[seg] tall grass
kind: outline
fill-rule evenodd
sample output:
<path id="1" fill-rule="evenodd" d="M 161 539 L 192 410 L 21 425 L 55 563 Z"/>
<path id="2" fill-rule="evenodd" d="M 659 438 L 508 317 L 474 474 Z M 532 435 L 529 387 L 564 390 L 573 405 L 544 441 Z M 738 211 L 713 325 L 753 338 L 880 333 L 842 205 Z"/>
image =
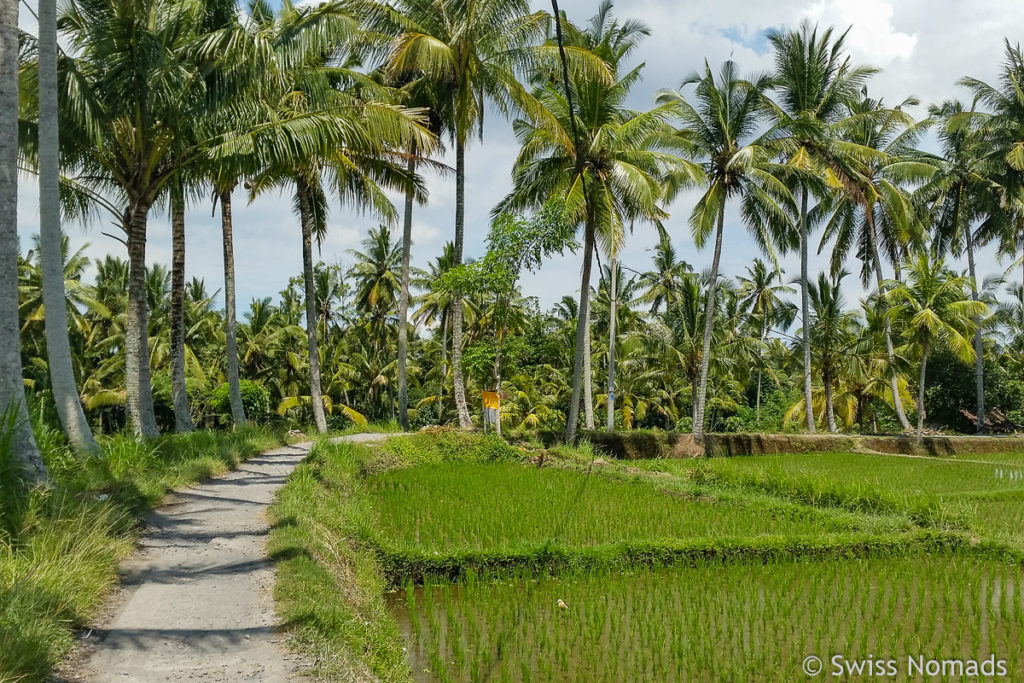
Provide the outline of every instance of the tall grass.
<path id="1" fill-rule="evenodd" d="M 103 437 L 99 456 L 75 458 L 59 431 L 38 420 L 33 425 L 52 479 L 48 485 L 27 489 L 11 465 L 10 421 L 0 433 L 0 658 L 0 680 L 44 680 L 72 645 L 74 629 L 88 622 L 117 578 L 117 563 L 130 552 L 139 524 L 146 512 L 170 490 L 229 469 L 243 459 L 280 443 L 279 439 L 266 429 L 250 428 L 233 433 L 198 432 L 187 435 L 166 436 L 148 443 L 123 436 Z"/>

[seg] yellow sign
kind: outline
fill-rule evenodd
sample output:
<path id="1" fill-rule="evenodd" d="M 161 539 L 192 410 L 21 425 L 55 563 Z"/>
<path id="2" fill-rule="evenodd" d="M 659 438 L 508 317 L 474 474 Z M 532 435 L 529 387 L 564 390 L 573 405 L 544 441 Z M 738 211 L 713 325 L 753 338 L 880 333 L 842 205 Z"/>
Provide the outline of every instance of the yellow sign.
<path id="1" fill-rule="evenodd" d="M 482 391 L 482 397 L 483 407 L 489 409 L 499 409 L 500 405 L 500 398 L 498 392 Z"/>

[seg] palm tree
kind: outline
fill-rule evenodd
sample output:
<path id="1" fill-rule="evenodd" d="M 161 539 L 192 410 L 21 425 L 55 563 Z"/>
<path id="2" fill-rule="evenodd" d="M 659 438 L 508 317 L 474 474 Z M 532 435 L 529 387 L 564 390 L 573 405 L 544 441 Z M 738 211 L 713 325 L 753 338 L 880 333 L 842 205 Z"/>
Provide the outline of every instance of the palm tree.
<path id="1" fill-rule="evenodd" d="M 422 75 L 434 82 L 452 136 L 455 149 L 456 196 L 454 249 L 456 266 L 463 261 L 465 212 L 465 150 L 473 131 L 481 136 L 485 106 L 490 101 L 506 114 L 515 106 L 523 106 L 527 95 L 515 76 L 523 66 L 532 63 L 530 48 L 544 37 L 547 15 L 542 12 L 530 12 L 527 0 L 403 0 L 395 4 L 378 4 L 370 15 L 368 24 L 382 35 L 395 36 L 387 47 L 387 68 L 396 77 Z M 455 297 L 452 311 L 454 392 L 460 427 L 472 426 L 466 401 L 462 367 L 463 321 L 462 297 Z"/>
<path id="2" fill-rule="evenodd" d="M 752 266 L 747 266 L 747 277 L 738 277 L 742 289 L 741 294 L 748 316 L 758 326 L 758 338 L 762 347 L 765 343 L 769 332 L 774 327 L 788 328 L 795 318 L 796 310 L 795 305 L 781 299 L 780 294 L 792 294 L 794 290 L 782 282 L 782 271 L 777 268 L 772 269 L 760 259 L 755 258 Z M 763 360 L 763 348 L 759 347 L 757 353 L 757 383 L 755 403 L 755 423 L 760 424 Z"/>
<path id="3" fill-rule="evenodd" d="M 38 6 L 38 90 L 39 94 L 38 149 L 40 208 L 40 244 L 43 300 L 45 313 L 46 347 L 51 387 L 59 419 L 71 445 L 79 453 L 95 453 L 99 449 L 85 416 L 75 379 L 68 333 L 67 309 L 65 305 L 63 245 L 60 213 L 58 119 L 57 31 L 56 0 L 43 0 Z"/>
<path id="4" fill-rule="evenodd" d="M 963 363 L 974 362 L 974 350 L 968 338 L 974 331 L 974 320 L 986 313 L 988 307 L 982 302 L 971 299 L 965 290 L 970 286 L 969 279 L 955 274 L 946 267 L 942 258 L 923 253 L 903 266 L 905 277 L 900 281 L 890 281 L 888 295 L 892 302 L 890 313 L 893 319 L 901 322 L 908 344 L 917 351 L 920 361 L 918 385 L 918 407 L 917 436 L 922 435 L 926 411 L 924 404 L 927 362 L 930 352 L 936 348 L 947 350 Z"/>
<path id="5" fill-rule="evenodd" d="M 801 314 L 803 319 L 804 395 L 807 406 L 812 403 L 811 350 L 808 320 L 810 314 L 808 260 L 810 225 L 808 201 L 812 192 L 823 198 L 831 191 L 823 179 L 832 176 L 841 178 L 850 174 L 845 170 L 851 160 L 848 146 L 836 143 L 833 125 L 844 117 L 846 104 L 856 97 L 866 80 L 875 72 L 874 68 L 854 66 L 843 52 L 847 31 L 833 39 L 833 28 L 828 28 L 819 35 L 817 28 L 805 21 L 797 31 L 769 32 L 769 39 L 774 49 L 776 69 L 773 87 L 778 103 L 769 101 L 778 131 L 783 134 L 788 165 L 795 171 L 794 180 L 799 198 L 798 231 L 801 265 Z M 813 413 L 807 414 L 807 429 L 815 432 Z"/>
<path id="6" fill-rule="evenodd" d="M 678 135 L 691 145 L 691 154 L 703 162 L 707 188 L 691 214 L 689 221 L 697 248 L 702 248 L 714 232 L 714 248 L 705 309 L 711 313 L 705 316 L 700 378 L 698 382 L 694 416 L 694 436 L 702 438 L 711 353 L 711 343 L 724 229 L 725 210 L 729 197 L 741 197 L 743 220 L 755 241 L 766 253 L 773 253 L 773 244 L 784 244 L 788 230 L 791 195 L 778 177 L 762 140 L 756 137 L 762 114 L 762 95 L 771 82 L 766 75 L 749 80 L 740 79 L 734 62 L 728 61 L 723 64 L 717 80 L 706 62 L 703 74 L 696 73 L 683 80 L 682 88 L 695 84 L 696 107 L 690 104 L 680 91 L 664 91 L 658 95 L 659 101 L 673 106 L 683 126 Z"/>
<path id="7" fill-rule="evenodd" d="M 646 290 L 640 300 L 649 304 L 651 314 L 657 314 L 663 305 L 669 309 L 675 302 L 681 279 L 692 271 L 692 267 L 685 261 L 678 260 L 676 251 L 667 230 L 659 224 L 657 228 L 659 237 L 658 245 L 654 248 L 655 256 L 652 270 L 640 275 L 639 284 Z"/>
<path id="8" fill-rule="evenodd" d="M 833 394 L 840 369 L 851 350 L 857 344 L 857 324 L 856 315 L 846 310 L 841 290 L 841 282 L 849 274 L 842 270 L 828 278 L 824 273 L 819 274 L 817 285 L 812 282 L 809 289 L 812 311 L 808 323 L 811 329 L 812 347 L 821 375 L 824 399 L 824 410 L 829 432 L 837 432 Z M 808 403 L 804 409 L 814 415 Z"/>
<path id="9" fill-rule="evenodd" d="M 885 107 L 882 101 L 868 97 L 865 90 L 861 99 L 846 104 L 848 116 L 832 126 L 840 139 L 852 145 L 852 150 L 859 153 L 841 173 L 844 192 L 836 199 L 834 209 L 824 231 L 822 244 L 834 239 L 835 243 L 832 255 L 832 269 L 835 274 L 842 269 L 851 247 L 855 247 L 862 260 L 861 279 L 866 286 L 873 276 L 878 293 L 884 280 L 881 257 L 883 252 L 894 267 L 907 259 L 910 248 L 920 248 L 923 241 L 923 229 L 904 184 L 924 182 L 934 173 L 936 160 L 916 148 L 921 136 L 931 124 L 930 120 L 916 122 L 905 112 L 905 107 L 917 104 L 917 99 L 909 98 L 893 109 Z M 892 334 L 891 329 L 883 329 L 884 335 L 890 340 L 886 345 L 890 387 L 894 409 L 904 428 L 909 426 L 897 387 L 898 381 L 894 354 L 890 354 Z M 886 299 L 879 294 L 878 302 L 882 310 L 882 323 L 890 319 L 885 313 Z"/>
<path id="10" fill-rule="evenodd" d="M 319 242 L 326 231 L 327 199 L 325 180 L 345 204 L 360 210 L 371 210 L 389 222 L 397 213 L 385 194 L 385 188 L 405 190 L 412 184 L 421 193 L 418 179 L 410 177 L 396 160 L 412 145 L 428 154 L 435 143 L 420 114 L 393 104 L 393 93 L 356 72 L 344 58 L 346 46 L 356 41 L 358 25 L 347 7 L 329 3 L 318 7 L 298 9 L 286 3 L 277 19 L 265 15 L 261 20 L 274 25 L 281 36 L 292 35 L 297 26 L 310 25 L 319 39 L 290 48 L 302 53 L 288 62 L 287 85 L 276 106 L 289 115 L 326 113 L 335 135 L 322 135 L 311 145 L 275 159 L 249 184 L 253 195 L 284 184 L 292 185 L 302 234 L 303 280 L 309 361 L 310 403 L 317 429 L 323 433 L 327 428 L 321 384 L 320 356 L 317 338 L 312 246 L 314 234 Z"/>
<path id="11" fill-rule="evenodd" d="M 34 438 L 27 411 L 22 376 L 18 311 L 18 267 L 19 243 L 17 231 L 18 117 L 18 67 L 19 53 L 18 30 L 18 3 L 5 0 L 0 5 L 0 409 L 4 418 L 4 438 L 16 462 L 21 464 L 30 480 L 43 480 L 47 473 Z"/>
<path id="12" fill-rule="evenodd" d="M 950 100 L 929 109 L 930 116 L 938 122 L 938 135 L 942 148 L 942 158 L 936 161 L 937 170 L 932 178 L 915 192 L 915 198 L 925 209 L 934 236 L 933 247 L 938 255 L 950 250 L 955 256 L 966 253 L 972 300 L 981 300 L 975 260 L 975 250 L 979 233 L 997 234 L 1004 231 L 1010 215 L 999 206 L 998 165 L 994 165 L 978 127 L 979 120 L 960 101 Z M 976 425 L 979 433 L 985 430 L 985 407 L 981 320 L 975 320 L 974 333 L 977 421 Z"/>
<path id="13" fill-rule="evenodd" d="M 572 112 L 564 92 L 549 82 L 538 88 L 534 93 L 544 113 L 529 120 L 518 120 L 514 126 L 522 148 L 513 169 L 513 189 L 493 213 L 514 212 L 541 206 L 550 198 L 564 198 L 565 220 L 584 227 L 582 282 L 578 310 L 572 390 L 565 439 L 574 440 L 578 424 L 580 400 L 583 386 L 590 315 L 590 279 L 595 241 L 621 234 L 623 224 L 639 221 L 657 222 L 668 216 L 661 206 L 665 178 L 671 174 L 680 179 L 679 184 L 696 177 L 698 169 L 669 151 L 681 148 L 678 139 L 671 136 L 666 121 L 673 107 L 665 104 L 643 113 L 626 109 L 623 103 L 640 76 L 642 65 L 610 82 L 578 73 L 571 88 L 579 102 L 579 112 Z"/>

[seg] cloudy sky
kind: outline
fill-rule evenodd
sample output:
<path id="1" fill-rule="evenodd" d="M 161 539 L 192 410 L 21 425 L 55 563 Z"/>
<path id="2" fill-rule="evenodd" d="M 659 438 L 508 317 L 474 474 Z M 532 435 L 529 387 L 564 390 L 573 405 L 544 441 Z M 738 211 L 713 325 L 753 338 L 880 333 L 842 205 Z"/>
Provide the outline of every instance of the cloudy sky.
<path id="1" fill-rule="evenodd" d="M 988 0 L 976 3 L 963 0 L 771 0 L 757 4 L 746 0 L 691 1 L 683 0 L 619 0 L 616 15 L 641 19 L 653 29 L 634 57 L 645 64 L 643 81 L 635 89 L 630 105 L 636 108 L 650 108 L 657 89 L 678 86 L 681 79 L 708 60 L 713 68 L 731 57 L 745 72 L 769 70 L 771 59 L 765 35 L 768 29 L 797 25 L 803 18 L 849 30 L 848 47 L 855 60 L 883 69 L 870 85 L 872 95 L 894 104 L 913 94 L 925 105 L 951 97 L 969 97 L 955 82 L 966 74 L 990 81 L 996 77 L 1004 36 L 1017 43 L 1024 23 L 1024 4 L 1016 0 Z M 299 228 L 288 195 L 266 195 L 249 205 L 240 191 L 235 196 L 236 257 L 240 315 L 253 297 L 276 296 L 291 276 L 301 273 Z M 486 121 L 483 142 L 474 142 L 467 155 L 467 257 L 481 256 L 490 210 L 509 189 L 510 170 L 517 148 L 509 123 L 492 114 Z M 426 265 L 453 236 L 454 179 L 429 177 L 430 203 L 414 212 L 413 265 Z M 205 278 L 210 290 L 220 289 L 222 267 L 219 224 L 208 202 L 191 207 L 187 217 L 187 275 Z M 523 281 L 524 294 L 538 297 L 545 308 L 566 294 L 578 294 L 580 258 L 571 256 L 554 260 Z M 330 263 L 352 263 L 348 250 L 358 248 L 376 219 L 343 212 L 334 205 L 320 259 Z M 690 192 L 669 207 L 671 217 L 667 224 L 681 257 L 698 269 L 711 263 L 709 252 L 695 250 L 686 221 L 697 195 Z M 726 275 L 741 274 L 758 252 L 735 217 L 727 219 L 722 268 Z M 125 257 L 124 246 L 100 233 L 112 231 L 109 225 L 65 226 L 76 248 L 88 243 L 87 253 L 95 258 L 110 253 Z M 627 240 L 622 263 L 636 270 L 648 270 L 655 233 L 653 227 L 638 225 Z M 25 236 L 38 232 L 38 199 L 34 179 L 24 177 L 19 195 L 19 224 L 24 248 L 29 244 Z M 150 218 L 149 261 L 170 264 L 170 231 L 167 216 Z M 561 6 L 573 21 L 581 24 L 595 12 L 597 0 L 562 0 Z M 1005 269 L 988 249 L 979 259 L 980 274 L 1001 273 Z M 828 244 L 811 263 L 812 273 L 827 268 Z M 793 256 L 782 259 L 788 275 L 798 273 L 798 262 Z M 33 22 L 22 10 L 23 25 L 34 30 Z"/>

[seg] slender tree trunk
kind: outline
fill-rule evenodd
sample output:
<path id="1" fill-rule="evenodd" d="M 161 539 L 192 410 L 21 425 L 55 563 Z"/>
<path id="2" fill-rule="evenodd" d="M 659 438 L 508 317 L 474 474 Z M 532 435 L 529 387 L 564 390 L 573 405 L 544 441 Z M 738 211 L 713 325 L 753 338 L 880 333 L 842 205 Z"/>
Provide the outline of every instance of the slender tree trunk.
<path id="1" fill-rule="evenodd" d="M 586 314 L 586 325 L 587 333 L 584 338 L 584 385 L 583 389 L 584 417 L 584 425 L 586 430 L 594 430 L 595 424 L 593 405 L 593 386 L 592 363 L 592 341 L 590 332 L 591 324 L 591 313 L 589 305 Z"/>
<path id="2" fill-rule="evenodd" d="M 985 432 L 985 407 L 984 384 L 983 351 L 983 343 L 980 316 L 974 316 L 975 329 L 973 342 L 976 356 L 975 363 L 976 393 L 976 408 L 977 414 L 976 427 L 979 434 Z M 965 237 L 971 287 L 972 300 L 980 301 L 979 289 L 977 280 L 974 253 L 973 239 L 968 225 Z"/>
<path id="3" fill-rule="evenodd" d="M 809 297 L 808 248 L 809 236 L 808 213 L 808 189 L 802 186 L 801 191 L 800 224 L 799 228 L 800 232 L 801 288 L 801 304 L 804 396 L 808 431 L 813 434 L 816 430 L 813 407 L 811 349 L 809 330 L 810 308 Z"/>
<path id="4" fill-rule="evenodd" d="M 610 281 L 611 285 L 610 292 L 609 337 L 607 395 L 607 428 L 609 432 L 614 431 L 615 399 L 616 327 L 617 291 L 617 269 L 616 256 L 613 252 L 610 259 L 610 266 L 611 270 Z"/>
<path id="5" fill-rule="evenodd" d="M 823 385 L 825 402 L 826 420 L 827 425 L 830 432 L 835 433 L 839 431 L 836 423 L 834 411 L 833 393 L 832 382 L 833 380 L 831 371 L 823 372 Z"/>
<path id="6" fill-rule="evenodd" d="M 762 387 L 762 377 L 763 355 L 760 347 L 758 350 L 758 361 L 757 382 L 755 412 L 755 425 L 760 428 L 760 411 Z M 760 340 L 763 345 L 767 334 L 767 324 L 766 313 L 762 313 L 762 318 Z"/>
<path id="7" fill-rule="evenodd" d="M 452 301 L 453 313 L 453 346 L 452 353 L 453 375 L 453 389 L 460 428 L 467 429 L 472 427 L 465 394 L 465 386 L 462 368 L 463 320 L 463 302 L 461 296 L 456 295 Z M 464 240 L 465 184 L 465 142 L 457 139 L 456 144 L 456 207 L 455 230 L 455 266 L 461 265 L 463 260 Z"/>
<path id="8" fill-rule="evenodd" d="M 20 350 L 20 331 L 18 311 L 18 265 L 19 243 L 17 231 L 18 117 L 18 73 L 19 51 L 18 26 L 18 3 L 14 0 L 0 0 L 0 414 L 12 419 L 13 425 L 4 424 L 1 428 L 13 427 L 11 446 L 14 459 L 21 465 L 27 480 L 34 482 L 45 480 L 48 475 L 33 434 L 25 398 Z"/>
<path id="9" fill-rule="evenodd" d="M 699 442 L 703 437 L 707 387 L 710 364 L 711 342 L 715 313 L 715 307 L 718 284 L 718 276 L 724 229 L 724 204 L 719 213 L 716 234 L 715 245 L 708 289 L 702 347 L 701 367 L 694 419 L 694 435 Z"/>
<path id="10" fill-rule="evenodd" d="M 881 261 L 878 249 L 873 218 L 868 213 L 868 234 L 876 281 L 880 311 L 883 322 L 884 335 L 886 346 L 887 361 L 889 366 L 889 383 L 893 398 L 893 406 L 900 424 L 904 430 L 908 430 L 911 426 L 903 407 L 899 392 L 899 387 L 895 364 L 895 353 L 892 338 L 891 322 L 888 312 L 888 303 L 885 293 Z M 899 276 L 899 268 L 896 268 L 896 275 Z"/>
<path id="11" fill-rule="evenodd" d="M 398 359 L 398 400 L 399 404 L 398 419 L 404 431 L 409 429 L 408 407 L 407 370 L 408 338 L 408 318 L 410 275 L 410 264 L 412 217 L 414 197 L 413 189 L 409 188 L 406 192 L 404 211 L 402 245 L 403 249 L 401 269 L 401 292 L 399 304 Z M 407 168 L 410 178 L 415 172 L 415 161 L 410 157 L 407 163 Z"/>
<path id="12" fill-rule="evenodd" d="M 926 417 L 925 400 L 926 370 L 929 349 L 929 345 L 926 340 L 922 345 L 922 355 L 919 379 L 918 394 L 918 407 L 917 436 L 920 440 L 923 434 L 924 422 Z"/>
<path id="13" fill-rule="evenodd" d="M 136 199 L 126 215 L 126 225 L 128 233 L 129 276 L 127 318 L 125 329 L 125 353 L 126 407 L 130 428 L 138 436 L 145 438 L 154 438 L 160 435 L 156 425 L 152 393 L 149 350 L 148 345 L 148 321 L 145 254 L 149 204 Z"/>
<path id="14" fill-rule="evenodd" d="M 55 406 L 64 431 L 73 449 L 80 454 L 95 453 L 99 450 L 83 410 L 76 383 L 68 334 L 68 322 L 64 281 L 64 258 L 60 211 L 59 183 L 58 108 L 56 7 L 55 0 L 42 0 L 38 3 L 39 37 L 38 43 L 39 137 L 40 252 L 45 331 L 48 366 Z"/>
<path id="15" fill-rule="evenodd" d="M 312 248 L 312 239 L 313 221 L 311 201 L 311 189 L 307 180 L 300 175 L 296 175 L 296 184 L 299 203 L 302 238 L 305 309 L 310 375 L 310 400 L 316 428 L 321 433 L 327 432 L 327 426 L 322 395 L 316 321 L 316 310 Z"/>
<path id="16" fill-rule="evenodd" d="M 594 247 L 594 227 L 588 210 L 584 234 L 583 265 L 581 279 L 580 300 L 578 312 L 571 396 L 565 432 L 565 441 L 570 444 L 575 441 L 578 425 L 581 394 L 583 381 L 586 339 L 589 335 L 589 300 L 591 265 Z"/>
<path id="17" fill-rule="evenodd" d="M 222 239 L 225 289 L 225 319 L 227 370 L 227 378 L 229 390 L 229 399 L 233 422 L 239 427 L 246 425 L 247 421 L 241 394 L 237 339 L 236 283 L 233 242 L 232 187 L 219 193 L 221 216 Z"/>
<path id="18" fill-rule="evenodd" d="M 185 291 L 185 202 L 182 188 L 176 183 L 171 190 L 172 236 L 171 326 L 171 360 L 172 390 L 175 418 L 175 432 L 186 433 L 194 430 L 187 393 L 185 359 L 185 323 L 184 319 Z"/>
<path id="19" fill-rule="evenodd" d="M 441 321 L 441 372 L 439 390 L 439 403 L 438 416 L 439 422 L 443 422 L 445 410 L 444 402 L 445 390 L 445 386 L 447 381 L 448 363 L 447 347 L 448 343 L 449 316 L 442 312 Z"/>

